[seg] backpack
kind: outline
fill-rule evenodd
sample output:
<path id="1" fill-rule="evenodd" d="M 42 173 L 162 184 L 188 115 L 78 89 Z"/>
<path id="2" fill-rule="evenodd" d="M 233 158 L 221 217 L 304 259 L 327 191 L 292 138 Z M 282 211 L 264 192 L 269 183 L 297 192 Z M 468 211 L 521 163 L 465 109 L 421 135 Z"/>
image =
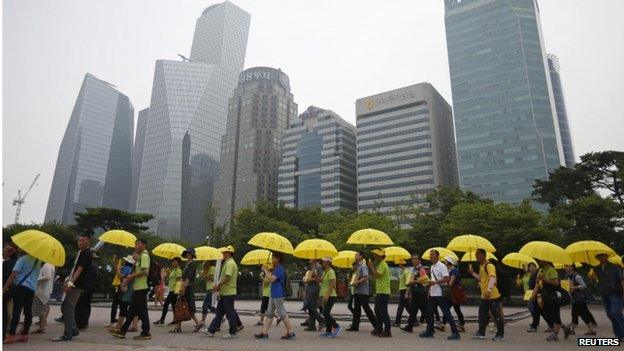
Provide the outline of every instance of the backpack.
<path id="1" fill-rule="evenodd" d="M 154 260 L 150 260 L 150 264 L 148 272 L 148 285 L 154 287 L 159 285 L 161 281 L 161 271 L 162 267 L 158 262 Z"/>

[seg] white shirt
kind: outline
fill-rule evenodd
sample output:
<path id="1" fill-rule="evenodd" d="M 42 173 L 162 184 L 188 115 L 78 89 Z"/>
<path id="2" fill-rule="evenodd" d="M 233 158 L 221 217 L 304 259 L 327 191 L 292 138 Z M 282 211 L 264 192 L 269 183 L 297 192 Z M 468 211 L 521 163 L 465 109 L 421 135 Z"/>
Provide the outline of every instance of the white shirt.
<path id="1" fill-rule="evenodd" d="M 432 281 L 440 280 L 444 278 L 449 276 L 448 270 L 445 264 L 439 261 L 432 265 L 430 270 L 431 280 Z M 429 296 L 435 297 L 442 296 L 442 290 L 439 284 L 436 284 L 429 287 Z"/>
<path id="2" fill-rule="evenodd" d="M 53 285 L 55 273 L 55 267 L 48 263 L 42 265 L 38 279 L 38 283 L 36 293 L 35 291 L 35 296 L 45 304 L 48 303 L 53 290 Z"/>

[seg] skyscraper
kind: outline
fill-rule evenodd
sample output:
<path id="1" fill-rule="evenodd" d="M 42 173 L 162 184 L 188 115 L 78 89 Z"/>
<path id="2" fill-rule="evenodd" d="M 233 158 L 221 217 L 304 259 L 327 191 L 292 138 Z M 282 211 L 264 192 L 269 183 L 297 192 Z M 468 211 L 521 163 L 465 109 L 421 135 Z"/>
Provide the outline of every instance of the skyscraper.
<path id="1" fill-rule="evenodd" d="M 228 223 L 237 210 L 250 206 L 259 200 L 277 201 L 278 169 L 282 161 L 282 138 L 289 125 L 297 114 L 297 106 L 290 91 L 289 77 L 280 70 L 267 67 L 254 67 L 240 73 L 239 83 L 229 104 L 226 132 L 222 139 L 221 150 L 221 158 L 214 204 L 217 210 L 216 223 L 220 225 Z"/>
<path id="2" fill-rule="evenodd" d="M 563 156 L 540 24 L 539 9 L 535 0 L 516 0 L 512 1 L 494 0 L 445 0 L 445 21 L 459 164 L 460 183 L 462 187 L 499 202 L 517 203 L 531 195 L 534 179 L 547 179 L 548 173 L 562 164 Z"/>
<path id="3" fill-rule="evenodd" d="M 133 133 L 134 110 L 129 98 L 115 89 L 112 85 L 87 73 L 84 79 L 60 147 L 46 213 L 45 221 L 56 221 L 67 224 L 74 222 L 74 213 L 82 211 L 87 207 L 96 207 L 103 206 L 124 210 L 128 209 L 132 187 L 131 156 Z"/>
<path id="4" fill-rule="evenodd" d="M 550 76 L 555 105 L 562 145 L 565 163 L 565 166 L 569 168 L 574 167 L 575 163 L 575 159 L 571 136 L 562 85 L 560 75 L 560 66 L 558 58 L 554 55 L 549 54 L 547 57 Z"/>
<path id="5" fill-rule="evenodd" d="M 400 226 L 407 226 L 410 222 L 409 213 L 412 207 L 422 206 L 425 201 L 425 196 L 440 186 L 458 186 L 457 164 L 451 107 L 430 83 L 421 83 L 394 90 L 358 99 L 356 103 L 357 139 L 357 191 L 359 211 L 378 211 L 394 218 Z"/>
<path id="6" fill-rule="evenodd" d="M 147 121 L 149 114 L 149 108 L 146 108 L 140 111 L 139 110 L 137 125 L 135 133 L 134 144 L 132 150 L 132 193 L 129 208 L 130 213 L 136 211 L 136 204 L 138 192 L 138 186 L 140 178 L 141 168 L 144 149 L 146 129 L 147 127 Z"/>
<path id="7" fill-rule="evenodd" d="M 357 210 L 356 153 L 356 132 L 355 127 L 341 118 L 332 111 L 311 106 L 299 116 L 299 120 L 292 123 L 284 136 L 282 144 L 283 160 L 279 168 L 278 187 L 278 200 L 289 207 L 301 208 L 313 206 L 317 206 L 326 211 L 335 211 L 343 209 Z"/>
<path id="8" fill-rule="evenodd" d="M 190 56 L 190 60 L 177 61 L 159 60 L 156 64 L 138 193 L 136 211 L 155 215 L 149 226 L 160 237 L 179 238 L 195 242 L 203 240 L 206 234 L 205 211 L 212 200 L 212 190 L 219 162 L 221 137 L 225 131 L 228 101 L 237 83 L 238 75 L 243 69 L 250 19 L 250 14 L 227 1 L 206 8 L 197 22 Z"/>

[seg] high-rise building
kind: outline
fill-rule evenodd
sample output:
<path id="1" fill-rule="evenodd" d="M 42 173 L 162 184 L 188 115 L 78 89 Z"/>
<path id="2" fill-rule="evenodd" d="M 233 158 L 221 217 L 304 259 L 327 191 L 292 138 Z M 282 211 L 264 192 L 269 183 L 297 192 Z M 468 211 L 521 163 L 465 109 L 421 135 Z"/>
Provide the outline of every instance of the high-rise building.
<path id="1" fill-rule="evenodd" d="M 550 77 L 552 85 L 552 92 L 554 97 L 555 107 L 561 139 L 565 163 L 565 167 L 572 168 L 575 164 L 575 159 L 571 136 L 562 85 L 560 75 L 560 66 L 558 58 L 554 55 L 549 54 L 547 57 Z"/>
<path id="2" fill-rule="evenodd" d="M 210 204 L 220 156 L 220 142 L 225 130 L 229 99 L 232 95 L 240 73 L 243 68 L 251 15 L 227 1 L 206 8 L 197 22 L 190 57 L 181 61 L 158 60 L 156 64 L 137 199 L 136 211 L 153 215 L 154 219 L 148 223 L 151 230 L 161 237 L 180 238 L 192 242 L 204 241 L 207 229 L 205 213 Z"/>
<path id="3" fill-rule="evenodd" d="M 129 208 L 130 213 L 136 211 L 136 204 L 138 192 L 138 186 L 140 178 L 141 169 L 147 124 L 147 120 L 149 115 L 149 108 L 146 108 L 138 112 L 138 119 L 135 133 L 134 144 L 132 150 L 132 191 Z"/>
<path id="4" fill-rule="evenodd" d="M 535 0 L 445 0 L 445 21 L 459 164 L 460 184 L 466 189 L 499 202 L 517 203 L 531 195 L 534 179 L 547 179 L 548 173 L 562 164 L 563 157 L 544 45 L 540 26 L 539 9 Z"/>
<path id="5" fill-rule="evenodd" d="M 316 206 L 327 212 L 345 209 L 357 211 L 356 152 L 356 132 L 355 127 L 341 118 L 332 111 L 310 106 L 290 127 L 285 133 L 282 144 L 283 161 L 279 169 L 278 186 L 278 201 L 289 207 L 301 208 Z"/>
<path id="6" fill-rule="evenodd" d="M 216 188 L 214 205 L 217 211 L 216 224 L 223 225 L 229 222 L 237 210 L 250 206 L 260 200 L 277 202 L 278 169 L 282 161 L 282 138 L 288 127 L 297 114 L 297 106 L 290 91 L 289 77 L 280 70 L 267 67 L 254 67 L 240 73 L 239 83 L 229 104 L 226 132 L 222 139 L 221 148 L 221 160 Z"/>
<path id="7" fill-rule="evenodd" d="M 46 213 L 45 222 L 56 221 L 67 224 L 74 222 L 74 213 L 82 211 L 88 207 L 108 207 L 128 211 L 132 187 L 131 156 L 133 134 L 134 110 L 128 97 L 118 91 L 110 84 L 87 73 L 84 78 L 72 113 L 60 147 Z"/>
<path id="8" fill-rule="evenodd" d="M 395 218 L 400 226 L 409 226 L 411 208 L 422 206 L 425 202 L 426 195 L 440 186 L 458 186 L 457 164 L 451 107 L 430 83 L 421 83 L 394 90 L 358 99 L 356 103 L 357 147 L 357 191 L 359 211 L 379 211 Z"/>

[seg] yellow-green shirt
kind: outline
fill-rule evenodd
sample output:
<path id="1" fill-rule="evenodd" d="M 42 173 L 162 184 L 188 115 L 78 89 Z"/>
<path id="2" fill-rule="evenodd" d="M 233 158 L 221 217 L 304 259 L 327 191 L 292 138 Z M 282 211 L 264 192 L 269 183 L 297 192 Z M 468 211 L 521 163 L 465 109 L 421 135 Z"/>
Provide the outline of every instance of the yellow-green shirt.
<path id="1" fill-rule="evenodd" d="M 544 278 L 547 280 L 550 280 L 559 279 L 558 273 L 557 272 L 554 267 L 550 266 L 544 269 L 546 270 L 543 269 Z"/>
<path id="2" fill-rule="evenodd" d="M 411 270 L 408 268 L 403 268 L 403 269 L 399 278 L 399 290 L 406 290 L 406 283 L 411 276 Z"/>
<path id="3" fill-rule="evenodd" d="M 263 297 L 270 297 L 270 288 L 271 284 L 263 275 L 262 282 L 262 291 Z"/>
<path id="4" fill-rule="evenodd" d="M 212 290 L 214 286 L 214 281 L 215 267 L 213 266 L 211 266 L 208 271 L 208 275 L 203 278 L 207 281 L 205 282 L 206 290 Z"/>
<path id="5" fill-rule="evenodd" d="M 376 279 L 376 294 L 385 294 L 389 295 L 391 291 L 390 286 L 390 272 L 389 267 L 385 261 L 381 261 L 377 266 L 376 269 L 379 275 Z"/>
<path id="6" fill-rule="evenodd" d="M 223 265 L 221 269 L 221 278 L 228 275 L 231 279 L 220 287 L 220 296 L 233 296 L 237 294 L 237 285 L 238 269 L 237 265 L 232 258 L 229 258 Z"/>
<path id="7" fill-rule="evenodd" d="M 150 258 L 148 253 L 145 249 L 141 254 L 139 259 L 135 265 L 134 274 L 138 273 L 141 269 L 147 269 L 146 274 L 133 280 L 133 284 L 132 286 L 134 291 L 148 289 L 148 278 L 150 263 Z"/>
<path id="8" fill-rule="evenodd" d="M 529 282 L 531 277 L 531 273 L 528 272 L 524 274 L 521 279 L 523 290 L 525 292 L 529 290 L 531 290 L 529 286 Z"/>
<path id="9" fill-rule="evenodd" d="M 321 283 L 320 290 L 320 295 L 324 297 L 324 295 L 325 297 L 330 289 L 330 281 L 332 280 L 336 281 L 336 276 L 335 271 L 331 268 L 329 268 L 329 269 L 323 272 L 323 279 Z M 335 297 L 337 297 L 336 291 L 335 287 L 330 296 Z"/>
<path id="10" fill-rule="evenodd" d="M 170 292 L 174 292 L 178 279 L 181 278 L 182 273 L 181 268 L 177 267 L 170 270 L 168 278 L 168 282 L 167 287 Z"/>
<path id="11" fill-rule="evenodd" d="M 489 277 L 494 277 L 496 280 L 497 276 L 496 269 L 494 265 L 490 263 L 486 263 L 485 265 L 480 265 L 479 270 L 480 281 L 481 297 L 485 299 L 484 295 L 488 288 Z M 497 288 L 496 283 L 491 290 L 489 299 L 496 299 L 500 297 L 500 294 Z"/>

